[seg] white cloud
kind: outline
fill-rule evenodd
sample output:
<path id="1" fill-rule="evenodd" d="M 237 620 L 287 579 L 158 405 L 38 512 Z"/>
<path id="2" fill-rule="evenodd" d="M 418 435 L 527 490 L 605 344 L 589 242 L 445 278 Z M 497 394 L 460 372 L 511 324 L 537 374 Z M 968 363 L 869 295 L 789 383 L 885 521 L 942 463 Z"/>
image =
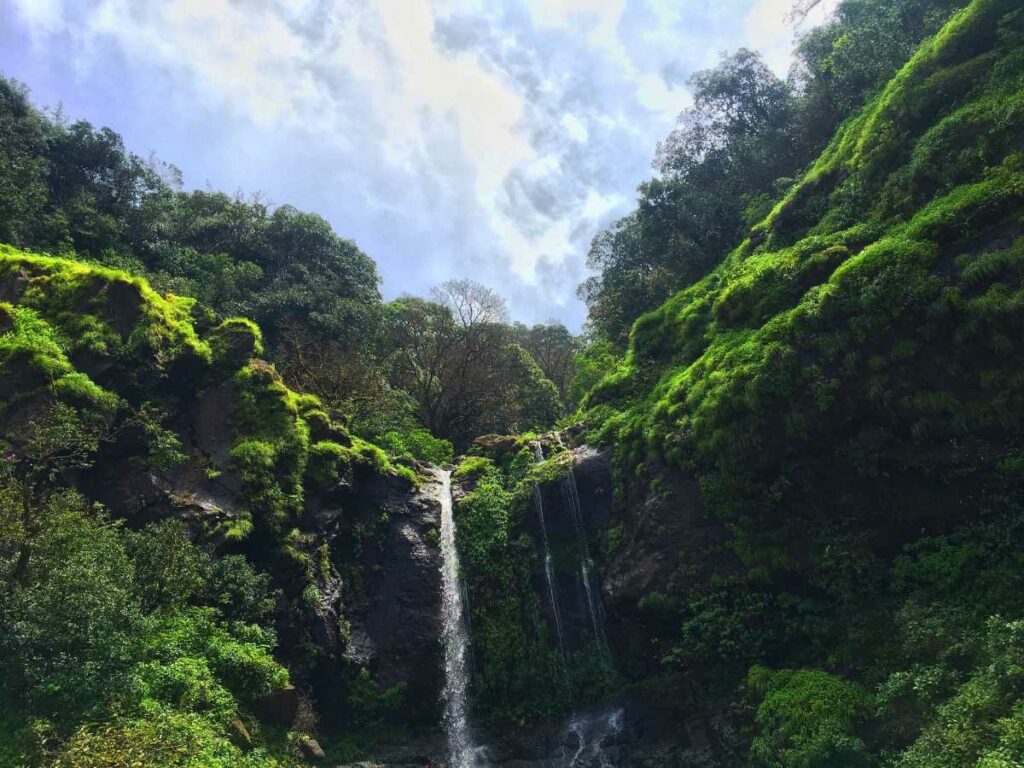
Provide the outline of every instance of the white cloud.
<path id="1" fill-rule="evenodd" d="M 430 281 L 466 273 L 509 293 L 523 319 L 545 319 L 554 305 L 572 322 L 583 314 L 573 298 L 589 239 L 604 223 L 629 209 L 636 185 L 650 174 L 649 159 L 689 98 L 681 84 L 690 71 L 713 64 L 721 50 L 766 43 L 773 67 L 786 67 L 791 33 L 784 22 L 789 0 L 507 0 L 364 0 L 360 2 L 305 0 L 0 0 L 0 10 L 9 5 L 37 43 L 39 60 L 52 67 L 65 60 L 77 79 L 65 87 L 86 89 L 108 77 L 116 90 L 121 81 L 159 82 L 180 112 L 161 115 L 161 131 L 187 131 L 190 113 L 219 116 L 235 135 L 198 137 L 195 141 L 224 144 L 223 156 L 167 157 L 184 168 L 187 180 L 232 190 L 250 179 L 281 203 L 299 193 L 305 205 L 325 214 L 343 235 L 356 237 L 379 262 L 386 282 L 425 292 Z"/>
<path id="2" fill-rule="evenodd" d="M 757 0 L 746 17 L 743 24 L 747 47 L 761 51 L 766 61 L 778 75 L 785 76 L 789 69 L 794 36 L 793 22 L 790 16 L 794 0 Z M 822 0 L 800 24 L 805 28 L 822 23 L 830 16 L 838 5 L 839 0 Z"/>

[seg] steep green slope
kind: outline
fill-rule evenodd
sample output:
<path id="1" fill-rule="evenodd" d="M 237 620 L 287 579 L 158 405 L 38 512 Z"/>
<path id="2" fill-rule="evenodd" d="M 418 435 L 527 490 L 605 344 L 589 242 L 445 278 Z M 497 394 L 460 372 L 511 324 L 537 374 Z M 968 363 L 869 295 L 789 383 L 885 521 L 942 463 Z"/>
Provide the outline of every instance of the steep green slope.
<path id="1" fill-rule="evenodd" d="M 1021 348 L 1024 173 L 1024 51 L 1021 46 L 1024 15 L 1009 2 L 983 0 L 958 15 L 937 38 L 928 42 L 890 85 L 864 112 L 846 124 L 815 166 L 719 270 L 635 323 L 627 364 L 591 393 L 588 405 L 604 436 L 616 439 L 634 463 L 650 451 L 701 474 L 705 500 L 719 513 L 736 517 L 751 511 L 763 516 L 809 496 L 809 484 L 821 479 L 822 463 L 838 462 L 852 472 L 880 473 L 899 456 L 901 471 L 930 472 L 939 462 L 946 477 L 963 470 L 1011 468 L 1024 409 Z M 940 461 L 933 450 L 952 441 L 956 448 Z"/>
<path id="2" fill-rule="evenodd" d="M 1024 450 L 1024 11 L 1013 0 L 976 0 L 926 43 L 875 100 L 844 125 L 814 166 L 717 270 L 634 324 L 626 363 L 591 393 L 586 406 L 593 436 L 615 446 L 623 488 L 642 486 L 652 458 L 697 479 L 704 511 L 730 532 L 727 549 L 738 568 L 680 567 L 674 594 L 657 596 L 674 649 L 664 662 L 706 701 L 749 703 L 754 765 L 773 765 L 997 765 L 1000 754 L 1020 754 L 1016 735 L 1024 702 L 1020 671 L 1019 590 Z M 711 552 L 689 558 L 707 565 Z"/>

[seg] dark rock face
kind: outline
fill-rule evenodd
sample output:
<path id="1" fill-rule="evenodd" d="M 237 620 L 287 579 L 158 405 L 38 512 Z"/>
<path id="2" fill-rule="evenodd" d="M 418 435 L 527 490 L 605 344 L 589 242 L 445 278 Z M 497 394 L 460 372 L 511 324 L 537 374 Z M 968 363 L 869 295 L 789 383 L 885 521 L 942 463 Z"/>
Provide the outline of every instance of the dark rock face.
<path id="1" fill-rule="evenodd" d="M 316 531 L 316 541 L 328 544 L 336 582 L 323 586 L 313 633 L 323 654 L 314 685 L 323 706 L 344 713 L 346 688 L 345 671 L 355 667 L 369 670 L 379 691 L 402 685 L 406 704 L 404 718 L 415 727 L 435 727 L 439 721 L 443 663 L 440 642 L 440 556 L 437 544 L 440 509 L 438 494 L 441 486 L 434 471 L 421 468 L 422 486 L 413 489 L 406 480 L 360 471 L 351 486 L 341 486 L 307 505 L 307 524 Z"/>
<path id="2" fill-rule="evenodd" d="M 274 725 L 291 726 L 299 707 L 299 696 L 297 691 L 292 685 L 281 689 L 273 691 L 257 699 L 254 707 L 255 713 L 263 722 Z"/>
<path id="3" fill-rule="evenodd" d="M 308 761 L 313 762 L 318 762 L 325 758 L 325 754 L 317 740 L 307 735 L 303 735 L 296 741 L 296 746 L 301 756 Z"/>
<path id="4" fill-rule="evenodd" d="M 234 438 L 237 415 L 237 390 L 234 381 L 229 378 L 205 388 L 186 401 L 172 401 L 173 428 L 181 441 L 187 460 L 166 470 L 153 469 L 137 459 L 146 450 L 143 435 L 137 430 L 123 430 L 113 444 L 105 446 L 92 472 L 79 483 L 89 497 L 97 500 L 135 527 L 172 515 L 182 519 L 197 529 L 212 530 L 238 516 L 242 507 L 240 482 L 233 471 L 229 453 Z M 218 473 L 208 474 L 209 467 L 218 467 Z"/>
<path id="5" fill-rule="evenodd" d="M 613 504 L 609 454 L 586 445 L 571 450 L 572 474 L 538 487 L 527 520 L 527 529 L 539 549 L 546 534 L 551 553 L 555 598 L 558 604 L 565 650 L 581 650 L 595 641 L 590 602 L 581 571 L 581 557 L 589 556 L 596 561 L 600 560 L 604 533 L 611 517 Z M 544 570 L 539 567 L 532 577 L 539 601 L 553 637 L 556 633 L 554 612 Z M 595 596 L 600 594 L 600 575 L 595 569 L 590 575 Z M 543 562 L 543 554 L 537 561 Z"/>
<path id="6" fill-rule="evenodd" d="M 646 467 L 647 482 L 633 485 L 622 500 L 614 498 L 611 452 L 582 444 L 571 450 L 572 476 L 540 486 L 527 519 L 527 528 L 538 547 L 542 547 L 541 513 L 555 564 L 554 579 L 567 651 L 577 650 L 594 641 L 591 618 L 579 570 L 579 532 L 594 564 L 593 578 L 602 602 L 604 623 L 615 664 L 628 678 L 657 668 L 666 650 L 655 646 L 657 634 L 638 605 L 645 596 L 655 592 L 674 594 L 686 587 L 686 576 L 693 568 L 727 570 L 734 565 L 715 553 L 727 534 L 723 526 L 704 517 L 695 480 L 652 463 Z M 513 768 L 560 768 L 571 765 L 580 768 L 708 768 L 717 764 L 712 723 L 684 701 L 658 702 L 652 697 L 628 695 L 574 713 L 564 721 L 526 730 L 510 729 L 481 735 L 480 743 L 487 743 L 488 764 Z M 540 569 L 532 576 L 540 605 L 554 633 L 554 619 L 544 571 Z M 579 520 L 572 520 L 575 493 Z"/>
<path id="7" fill-rule="evenodd" d="M 482 748 L 483 763 L 494 768 L 675 768 L 713 768 L 717 765 L 702 724 L 681 718 L 674 711 L 658 707 L 638 697 L 628 697 L 614 703 L 585 709 L 561 721 L 546 724 L 527 730 L 509 730 L 478 735 Z M 443 738 L 420 740 L 399 746 L 379 748 L 371 761 L 348 764 L 339 768 L 418 768 L 445 765 Z"/>
<path id="8" fill-rule="evenodd" d="M 739 565 L 721 548 L 730 535 L 721 521 L 707 517 L 703 510 L 696 481 L 680 472 L 649 460 L 644 466 L 646 482 L 630 484 L 625 503 L 617 506 L 612 525 L 617 543 L 608 554 L 603 570 L 603 594 L 609 619 L 608 634 L 616 657 L 636 676 L 654 672 L 667 649 L 657 643 L 658 629 L 641 609 L 643 599 L 653 594 L 676 595 L 685 590 L 692 580 L 709 572 L 724 573 L 734 572 Z"/>

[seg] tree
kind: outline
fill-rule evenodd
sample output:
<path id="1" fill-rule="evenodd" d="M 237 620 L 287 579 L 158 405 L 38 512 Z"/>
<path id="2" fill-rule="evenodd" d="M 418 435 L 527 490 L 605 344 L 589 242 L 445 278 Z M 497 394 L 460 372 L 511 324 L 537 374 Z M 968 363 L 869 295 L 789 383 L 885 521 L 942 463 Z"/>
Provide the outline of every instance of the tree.
<path id="1" fill-rule="evenodd" d="M 775 76 L 756 53 L 742 48 L 712 69 L 695 73 L 688 83 L 694 90 L 694 106 L 680 115 L 678 126 L 658 148 L 655 165 L 662 175 L 641 185 L 637 209 L 595 237 L 588 255 L 588 266 L 599 273 L 581 284 L 578 295 L 587 303 L 594 328 L 623 348 L 632 322 L 640 315 L 660 305 L 675 292 L 705 276 L 742 238 L 746 208 L 757 196 L 773 190 L 774 180 L 792 173 L 799 163 L 787 130 L 791 96 L 790 88 Z"/>
<path id="2" fill-rule="evenodd" d="M 569 402 L 569 386 L 575 370 L 574 359 L 579 347 L 578 339 L 562 324 L 552 320 L 545 324 L 539 324 L 529 327 L 517 322 L 513 327 L 517 342 L 530 354 L 540 368 L 546 378 L 555 384 L 560 400 L 565 403 Z"/>
<path id="3" fill-rule="evenodd" d="M 137 643 L 142 621 L 132 565 L 120 540 L 117 526 L 90 516 L 83 500 L 73 493 L 57 493 L 33 506 L 36 523 L 32 539 L 33 555 L 15 587 L 8 589 L 0 609 L 0 655 L 9 671 L 4 680 L 17 682 L 34 713 L 71 721 L 99 710 L 126 685 L 128 672 L 139 650 Z"/>
<path id="4" fill-rule="evenodd" d="M 19 243 L 36 241 L 39 237 L 39 232 L 46 228 L 47 216 L 44 209 L 48 195 L 46 180 L 48 165 L 46 154 L 46 122 L 30 104 L 26 89 L 17 83 L 0 78 L 0 185 L 0 242 Z"/>
<path id="5" fill-rule="evenodd" d="M 209 565 L 207 556 L 189 540 L 185 523 L 175 519 L 166 519 L 149 525 L 141 532 L 131 537 L 130 548 L 143 607 L 148 613 L 157 609 L 176 610 L 181 608 L 202 588 Z"/>
<path id="6" fill-rule="evenodd" d="M 452 280 L 437 285 L 431 292 L 434 301 L 448 309 L 457 323 L 464 328 L 474 328 L 481 325 L 507 323 L 509 319 L 508 307 L 504 298 L 479 282 L 467 279 Z"/>
<path id="7" fill-rule="evenodd" d="M 415 402 L 421 423 L 436 436 L 450 441 L 461 450 L 475 437 L 488 432 L 510 432 L 551 425 L 561 410 L 556 387 L 548 380 L 528 351 L 516 341 L 514 329 L 499 320 L 508 316 L 505 302 L 499 295 L 471 281 L 450 281 L 433 292 L 448 304 L 409 297 L 396 300 L 387 306 L 388 326 L 385 344 L 390 351 L 387 363 L 391 385 L 409 393 Z"/>

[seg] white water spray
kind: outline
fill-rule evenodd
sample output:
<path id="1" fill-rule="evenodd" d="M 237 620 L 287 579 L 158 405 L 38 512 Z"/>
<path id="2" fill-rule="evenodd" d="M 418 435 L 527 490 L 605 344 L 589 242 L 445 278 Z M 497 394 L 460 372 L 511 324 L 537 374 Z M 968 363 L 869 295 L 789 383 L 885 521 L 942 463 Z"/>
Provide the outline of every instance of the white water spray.
<path id="1" fill-rule="evenodd" d="M 443 690 L 444 710 L 444 725 L 448 747 L 448 764 L 450 768 L 477 768 L 479 751 L 471 743 L 467 713 L 470 676 L 469 643 L 464 597 L 460 580 L 460 566 L 455 534 L 456 529 L 453 515 L 450 472 L 442 470 L 439 500 L 441 507 L 440 545 L 442 557 L 442 635 L 445 663 L 445 682 Z"/>
<path id="2" fill-rule="evenodd" d="M 605 750 L 608 740 L 622 732 L 624 723 L 624 710 L 616 709 L 594 717 L 575 716 L 567 726 L 567 732 L 573 736 L 577 742 L 574 754 L 567 761 L 567 768 L 612 768 L 613 764 Z"/>

